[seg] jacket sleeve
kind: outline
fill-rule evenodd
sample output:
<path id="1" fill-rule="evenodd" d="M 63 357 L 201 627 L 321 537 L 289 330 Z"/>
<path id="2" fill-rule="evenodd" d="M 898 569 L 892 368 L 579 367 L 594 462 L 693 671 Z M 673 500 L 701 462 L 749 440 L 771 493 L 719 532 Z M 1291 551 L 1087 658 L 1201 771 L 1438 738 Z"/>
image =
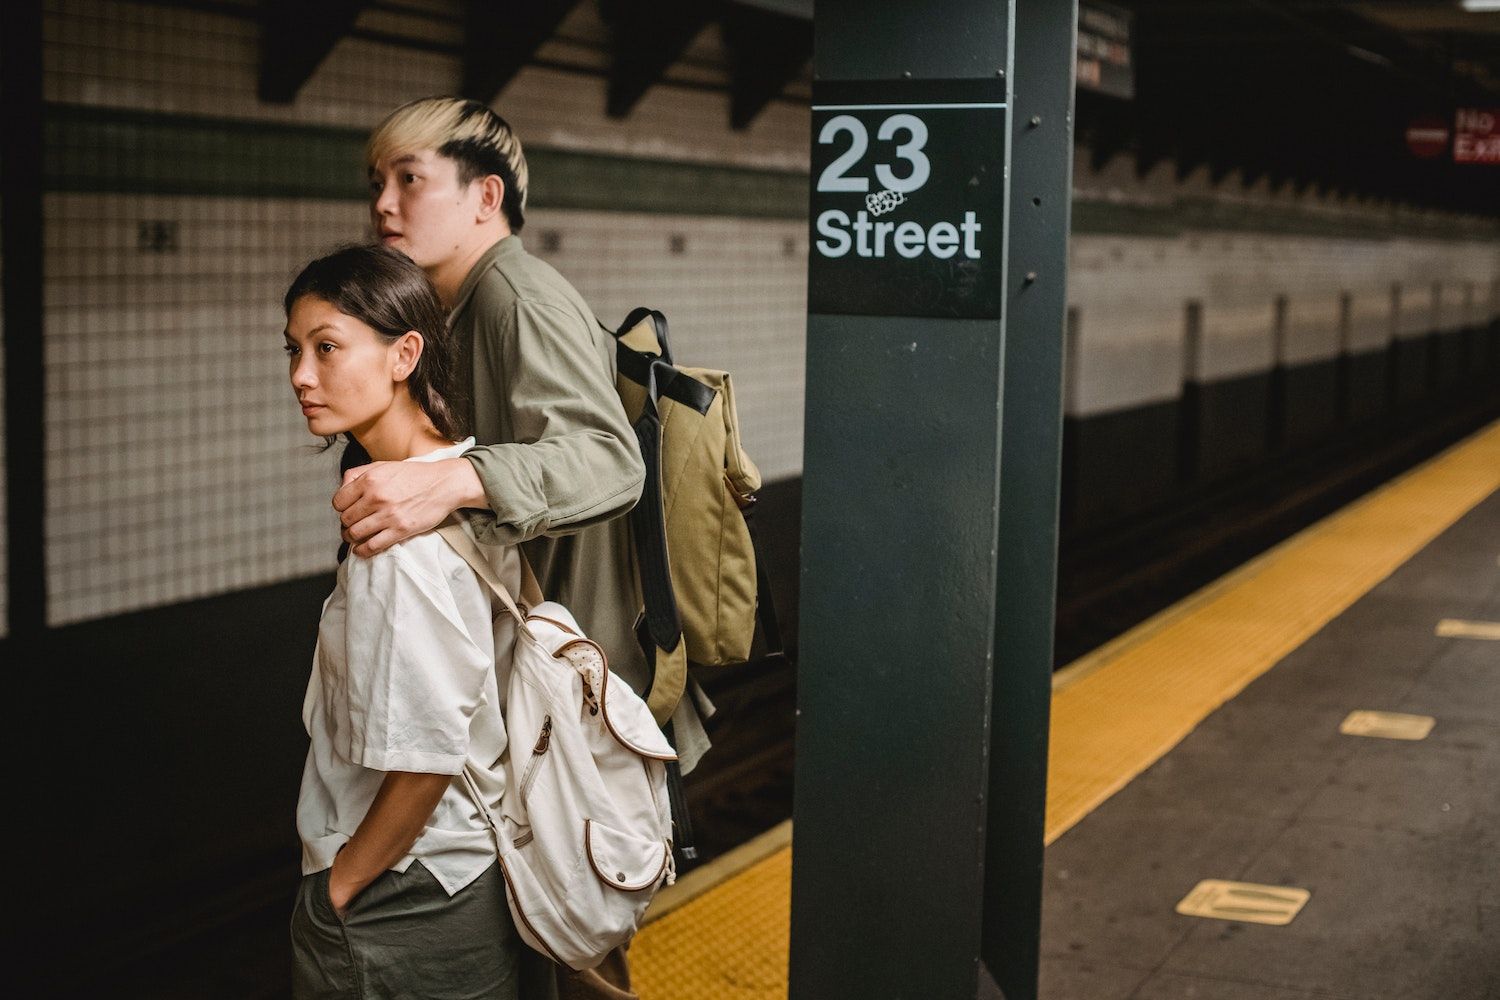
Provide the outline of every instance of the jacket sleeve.
<path id="1" fill-rule="evenodd" d="M 637 441 L 615 390 L 609 367 L 575 312 L 524 299 L 511 310 L 483 310 L 474 337 L 474 366 L 497 387 L 510 442 L 476 447 L 464 454 L 478 473 L 494 516 L 471 521 L 480 542 L 492 545 L 520 543 L 543 534 L 565 534 L 627 512 L 639 498 L 645 478 Z"/>

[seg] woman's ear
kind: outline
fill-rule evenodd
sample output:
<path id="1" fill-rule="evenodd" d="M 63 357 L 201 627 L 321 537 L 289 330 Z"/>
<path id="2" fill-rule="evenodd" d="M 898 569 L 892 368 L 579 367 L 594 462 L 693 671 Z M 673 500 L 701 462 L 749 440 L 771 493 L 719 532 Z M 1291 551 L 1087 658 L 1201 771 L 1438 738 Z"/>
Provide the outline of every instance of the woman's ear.
<path id="1" fill-rule="evenodd" d="M 396 381 L 403 381 L 411 376 L 420 360 L 425 344 L 421 334 L 413 330 L 404 334 L 393 343 L 392 378 Z"/>

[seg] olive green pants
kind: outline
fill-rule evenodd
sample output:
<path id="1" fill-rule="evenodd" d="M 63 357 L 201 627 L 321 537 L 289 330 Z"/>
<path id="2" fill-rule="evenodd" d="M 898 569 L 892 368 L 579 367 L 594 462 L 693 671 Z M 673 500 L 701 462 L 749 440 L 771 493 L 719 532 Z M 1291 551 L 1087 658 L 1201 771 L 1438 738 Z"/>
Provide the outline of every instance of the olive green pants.
<path id="1" fill-rule="evenodd" d="M 334 912 L 328 893 L 328 870 L 302 877 L 291 921 L 294 1000 L 531 1000 L 534 991 L 523 991 L 521 965 L 523 948 L 505 901 L 504 880 L 495 864 L 451 898 L 419 860 L 403 873 L 388 869 L 355 898 L 343 920 Z"/>

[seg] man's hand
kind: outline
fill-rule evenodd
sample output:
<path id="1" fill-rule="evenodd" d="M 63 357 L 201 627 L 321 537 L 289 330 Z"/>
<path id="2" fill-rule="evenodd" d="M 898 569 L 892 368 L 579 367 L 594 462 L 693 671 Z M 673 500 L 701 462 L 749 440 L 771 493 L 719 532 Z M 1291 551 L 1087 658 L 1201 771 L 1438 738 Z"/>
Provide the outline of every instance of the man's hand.
<path id="1" fill-rule="evenodd" d="M 352 543 L 354 554 L 367 558 L 405 539 L 438 526 L 454 511 L 466 507 L 489 508 L 481 483 L 471 463 L 461 457 L 434 462 L 377 462 L 347 471 L 340 489 L 333 495 L 332 506 L 339 512 L 344 540 Z"/>

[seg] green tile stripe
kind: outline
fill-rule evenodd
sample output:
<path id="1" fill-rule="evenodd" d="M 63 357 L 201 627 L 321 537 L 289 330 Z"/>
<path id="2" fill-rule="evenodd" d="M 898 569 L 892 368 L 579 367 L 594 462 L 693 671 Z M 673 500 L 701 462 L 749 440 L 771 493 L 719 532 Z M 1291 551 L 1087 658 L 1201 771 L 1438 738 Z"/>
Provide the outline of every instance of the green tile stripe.
<path id="1" fill-rule="evenodd" d="M 364 200 L 363 151 L 367 130 L 205 118 L 53 104 L 47 107 L 45 127 L 45 183 L 48 191 Z M 548 208 L 787 219 L 805 219 L 808 194 L 806 174 L 603 155 L 532 146 L 527 152 L 532 180 L 529 205 Z"/>
<path id="2" fill-rule="evenodd" d="M 364 200 L 362 158 L 366 130 L 151 113 L 53 103 L 47 106 L 45 129 L 45 181 L 48 191 Z M 806 173 L 626 157 L 530 146 L 531 206 L 545 208 L 798 220 L 806 218 L 809 193 Z M 1284 206 L 1232 204 L 1210 198 L 1182 198 L 1161 207 L 1078 200 L 1072 210 L 1073 233 L 1171 237 L 1190 231 L 1234 232 L 1372 239 L 1407 237 L 1500 239 L 1500 222 L 1450 217 L 1330 215 Z"/>

